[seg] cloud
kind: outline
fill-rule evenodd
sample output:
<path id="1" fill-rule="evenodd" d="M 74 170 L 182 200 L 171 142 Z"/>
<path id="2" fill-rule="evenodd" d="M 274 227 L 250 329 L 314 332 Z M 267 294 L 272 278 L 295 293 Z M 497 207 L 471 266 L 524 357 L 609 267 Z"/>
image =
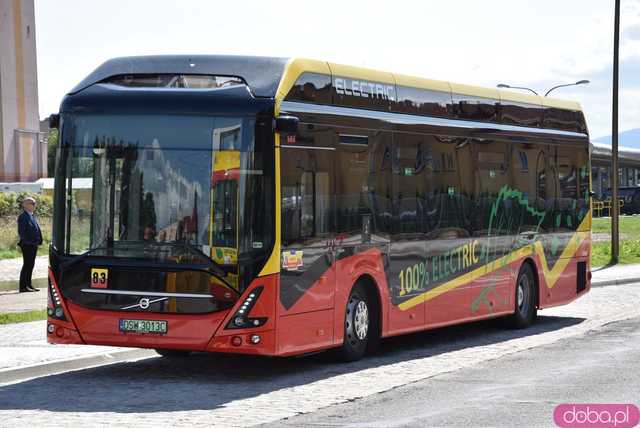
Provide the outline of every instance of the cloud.
<path id="1" fill-rule="evenodd" d="M 524 85 L 539 90 L 542 95 L 550 88 L 558 84 L 574 82 L 583 79 L 591 80 L 588 85 L 584 85 L 561 88 L 554 91 L 551 96 L 575 100 L 581 103 L 586 116 L 592 138 L 611 134 L 612 108 L 612 58 L 608 57 L 608 61 L 589 71 L 564 64 L 560 65 L 553 69 L 553 79 L 547 78 L 528 82 Z M 637 101 L 640 97 L 640 54 L 620 59 L 619 76 L 619 129 L 622 131 L 627 129 L 640 128 L 640 108 Z"/>

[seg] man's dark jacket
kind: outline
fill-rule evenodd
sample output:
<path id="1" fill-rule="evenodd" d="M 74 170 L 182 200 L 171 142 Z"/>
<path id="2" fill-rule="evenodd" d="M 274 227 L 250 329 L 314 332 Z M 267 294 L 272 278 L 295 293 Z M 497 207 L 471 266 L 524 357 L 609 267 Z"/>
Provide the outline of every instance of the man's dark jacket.
<path id="1" fill-rule="evenodd" d="M 25 210 L 18 218 L 18 229 L 20 240 L 19 244 L 22 246 L 39 246 L 43 243 L 41 232 L 35 221 Z"/>

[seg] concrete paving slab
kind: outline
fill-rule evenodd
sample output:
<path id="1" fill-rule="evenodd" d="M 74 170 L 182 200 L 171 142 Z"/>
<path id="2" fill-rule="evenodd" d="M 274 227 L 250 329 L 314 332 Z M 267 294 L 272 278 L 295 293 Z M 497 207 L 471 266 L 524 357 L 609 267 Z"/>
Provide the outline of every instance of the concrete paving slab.
<path id="1" fill-rule="evenodd" d="M 640 264 L 629 264 L 625 265 L 615 265 L 596 268 L 592 270 L 592 285 L 597 286 L 618 285 L 630 283 L 640 282 Z"/>
<path id="2" fill-rule="evenodd" d="M 20 277 L 20 271 L 23 263 L 22 258 L 15 258 L 11 259 L 6 259 L 0 260 L 0 282 L 9 282 L 18 281 Z M 36 259 L 32 278 L 46 278 L 48 274 L 48 256 L 38 256 Z"/>
<path id="3" fill-rule="evenodd" d="M 5 325 L 0 325 L 0 382 L 2 384 L 3 372 L 16 369 L 79 358 L 92 357 L 105 354 L 112 354 L 124 351 L 130 351 L 130 348 L 124 348 L 100 346 L 76 345 L 54 345 L 46 343 L 46 321 L 38 321 Z"/>
<path id="4" fill-rule="evenodd" d="M 0 313 L 13 313 L 37 310 L 46 309 L 47 299 L 47 288 L 40 288 L 38 292 L 19 293 L 18 291 L 0 292 Z"/>

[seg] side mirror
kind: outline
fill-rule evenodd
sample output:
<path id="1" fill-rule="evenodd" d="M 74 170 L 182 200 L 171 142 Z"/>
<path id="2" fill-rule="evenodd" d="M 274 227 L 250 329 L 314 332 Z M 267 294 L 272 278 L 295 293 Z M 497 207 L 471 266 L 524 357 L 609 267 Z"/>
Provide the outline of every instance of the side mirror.
<path id="1" fill-rule="evenodd" d="M 279 116 L 275 119 L 275 131 L 282 134 L 287 135 L 292 134 L 296 134 L 298 129 L 299 119 L 294 116 L 283 115 Z"/>
<path id="2" fill-rule="evenodd" d="M 49 128 L 52 129 L 58 129 L 59 127 L 59 121 L 60 117 L 59 114 L 54 114 L 56 113 L 52 114 L 51 114 L 48 119 Z"/>

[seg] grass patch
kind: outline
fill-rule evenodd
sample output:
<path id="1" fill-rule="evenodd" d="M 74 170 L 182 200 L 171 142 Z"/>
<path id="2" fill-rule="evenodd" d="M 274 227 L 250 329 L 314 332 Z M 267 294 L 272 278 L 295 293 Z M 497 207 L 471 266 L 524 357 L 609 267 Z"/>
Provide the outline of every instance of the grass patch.
<path id="1" fill-rule="evenodd" d="M 47 318 L 47 313 L 46 308 L 42 310 L 37 310 L 24 312 L 10 313 L 0 313 L 0 325 L 35 321 L 44 320 Z"/>
<path id="2" fill-rule="evenodd" d="M 0 259 L 21 258 L 22 254 L 20 249 L 17 245 L 19 239 L 17 229 L 17 217 L 4 217 L 0 219 Z M 51 237 L 51 227 L 52 223 L 51 218 L 45 217 L 39 217 L 38 220 L 43 236 L 43 245 L 38 248 L 38 256 L 47 255 Z"/>
<path id="3" fill-rule="evenodd" d="M 640 216 L 619 216 L 620 228 L 620 233 L 626 235 L 632 239 L 640 239 Z M 594 218 L 592 222 L 592 231 L 595 233 L 610 233 L 611 229 L 611 220 L 610 216 L 605 218 Z"/>
<path id="4" fill-rule="evenodd" d="M 620 264 L 633 264 L 640 263 L 640 216 L 620 216 L 620 234 L 625 237 L 620 242 Z M 611 260 L 611 245 L 610 241 L 594 242 L 592 248 L 592 257 L 591 262 L 592 266 L 603 266 L 609 264 Z M 597 233 L 605 233 L 609 234 L 611 231 L 611 218 L 594 218 L 592 224 L 592 232 Z"/>

